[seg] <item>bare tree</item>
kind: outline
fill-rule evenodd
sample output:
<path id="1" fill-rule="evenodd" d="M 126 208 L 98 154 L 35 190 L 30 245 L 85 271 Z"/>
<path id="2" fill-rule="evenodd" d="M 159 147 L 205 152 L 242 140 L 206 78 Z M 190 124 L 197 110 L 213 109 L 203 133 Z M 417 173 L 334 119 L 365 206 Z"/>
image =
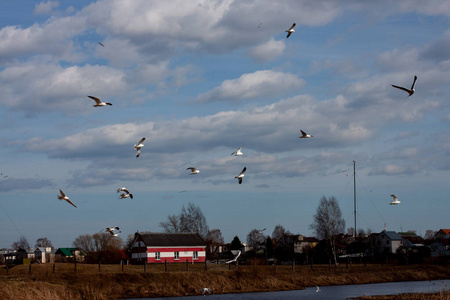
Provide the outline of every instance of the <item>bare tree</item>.
<path id="1" fill-rule="evenodd" d="M 286 235 L 290 235 L 291 233 L 290 231 L 285 229 L 282 225 L 276 225 L 272 233 L 272 239 L 277 240 L 279 240 L 282 236 L 286 234 Z"/>
<path id="2" fill-rule="evenodd" d="M 16 249 L 23 248 L 21 249 L 26 249 L 30 248 L 30 245 L 27 240 L 25 236 L 21 235 L 19 238 L 19 240 L 15 242 L 11 245 L 12 248 L 18 250 Z"/>
<path id="3" fill-rule="evenodd" d="M 160 226 L 168 233 L 186 232 L 193 233 L 199 233 L 205 240 L 207 236 L 209 231 L 206 219 L 199 206 L 197 206 L 191 202 L 186 209 L 183 205 L 180 215 L 169 215 L 166 222 L 160 222 Z"/>
<path id="4" fill-rule="evenodd" d="M 315 214 L 313 218 L 313 223 L 309 227 L 315 231 L 316 237 L 320 239 L 324 239 L 329 242 L 329 246 L 331 250 L 335 264 L 337 264 L 336 255 L 336 249 L 335 242 L 336 236 L 340 233 L 344 232 L 345 228 L 345 221 L 342 217 L 342 214 L 337 201 L 334 196 L 327 198 L 324 195 L 321 199 Z"/>
<path id="5" fill-rule="evenodd" d="M 87 234 L 78 236 L 73 243 L 73 246 L 81 250 L 85 255 L 88 261 L 97 262 L 102 260 L 108 260 L 119 252 L 122 246 L 123 242 L 121 238 L 112 236 L 108 233 L 96 233 L 92 235 Z"/>
<path id="6" fill-rule="evenodd" d="M 253 229 L 247 236 L 247 244 L 255 249 L 259 246 L 258 245 L 264 242 L 265 238 L 263 234 L 257 229 Z"/>
<path id="7" fill-rule="evenodd" d="M 224 240 L 221 232 L 220 229 L 213 229 L 209 231 L 206 237 L 206 240 L 211 243 L 215 243 L 222 244 L 224 243 Z"/>
<path id="8" fill-rule="evenodd" d="M 432 230 L 426 230 L 424 237 L 425 240 L 430 240 L 434 239 L 434 237 L 436 233 L 436 231 Z"/>
<path id="9" fill-rule="evenodd" d="M 35 247 L 49 247 L 53 248 L 53 246 L 50 240 L 46 237 L 41 237 L 43 238 L 39 238 L 36 240 Z"/>
<path id="10" fill-rule="evenodd" d="M 166 222 L 160 222 L 159 226 L 163 228 L 166 233 L 176 233 L 180 232 L 180 226 L 179 217 L 176 215 L 169 215 Z"/>

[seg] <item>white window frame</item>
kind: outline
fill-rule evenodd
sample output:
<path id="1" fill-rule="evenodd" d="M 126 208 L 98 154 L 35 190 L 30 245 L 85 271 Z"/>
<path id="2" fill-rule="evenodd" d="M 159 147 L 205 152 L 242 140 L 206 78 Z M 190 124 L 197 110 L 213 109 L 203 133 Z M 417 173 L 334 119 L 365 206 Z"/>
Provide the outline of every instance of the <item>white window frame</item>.
<path id="1" fill-rule="evenodd" d="M 198 251 L 193 251 L 193 260 L 198 260 Z"/>
<path id="2" fill-rule="evenodd" d="M 161 253 L 159 252 L 155 252 L 155 260 L 161 260 Z"/>
<path id="3" fill-rule="evenodd" d="M 179 256 L 179 252 L 177 251 L 175 252 L 174 253 L 174 260 L 179 260 L 180 258 Z"/>

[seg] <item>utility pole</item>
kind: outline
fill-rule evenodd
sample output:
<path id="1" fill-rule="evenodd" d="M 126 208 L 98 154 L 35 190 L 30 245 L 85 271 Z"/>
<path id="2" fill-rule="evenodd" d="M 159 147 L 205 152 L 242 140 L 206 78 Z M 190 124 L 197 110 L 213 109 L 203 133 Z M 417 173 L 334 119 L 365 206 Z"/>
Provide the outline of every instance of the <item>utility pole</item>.
<path id="1" fill-rule="evenodd" d="M 357 161 L 353 160 L 353 168 L 354 186 L 354 237 L 356 242 L 357 229 L 356 224 L 356 177 L 355 166 L 356 162 Z"/>

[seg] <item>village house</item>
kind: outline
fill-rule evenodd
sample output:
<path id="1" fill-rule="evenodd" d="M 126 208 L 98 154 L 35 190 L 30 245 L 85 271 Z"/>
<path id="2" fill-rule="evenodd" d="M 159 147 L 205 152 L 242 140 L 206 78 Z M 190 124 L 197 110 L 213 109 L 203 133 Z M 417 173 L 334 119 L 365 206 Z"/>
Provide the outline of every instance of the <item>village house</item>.
<path id="1" fill-rule="evenodd" d="M 51 253 L 52 251 L 52 247 L 36 247 L 34 251 L 34 259 L 38 261 L 40 263 L 46 263 L 53 262 L 54 258 L 52 261 L 51 257 L 52 258 L 55 256 Z"/>
<path id="2" fill-rule="evenodd" d="M 394 231 L 389 231 L 383 230 L 382 232 L 377 235 L 375 242 L 375 251 L 377 254 L 386 253 L 396 253 L 397 249 L 402 246 L 403 246 L 403 240 L 401 236 L 397 233 Z"/>
<path id="3" fill-rule="evenodd" d="M 450 238 L 450 229 L 440 229 L 434 236 L 435 239 Z"/>
<path id="4" fill-rule="evenodd" d="M 59 248 L 55 253 L 55 261 L 62 262 L 73 261 L 74 259 L 78 262 L 80 262 L 84 260 L 84 256 L 82 252 L 76 248 Z"/>
<path id="5" fill-rule="evenodd" d="M 131 247 L 131 255 L 132 263 L 160 263 L 187 262 L 205 262 L 206 256 L 206 244 L 198 233 L 142 233 L 136 232 L 134 240 Z"/>
<path id="6" fill-rule="evenodd" d="M 291 234 L 287 235 L 285 234 L 279 239 L 277 243 L 278 247 L 282 248 L 289 249 L 294 253 L 299 253 L 299 254 L 307 252 L 309 248 L 310 249 L 314 248 L 319 242 L 315 237 L 308 237 L 301 235 L 295 235 Z"/>

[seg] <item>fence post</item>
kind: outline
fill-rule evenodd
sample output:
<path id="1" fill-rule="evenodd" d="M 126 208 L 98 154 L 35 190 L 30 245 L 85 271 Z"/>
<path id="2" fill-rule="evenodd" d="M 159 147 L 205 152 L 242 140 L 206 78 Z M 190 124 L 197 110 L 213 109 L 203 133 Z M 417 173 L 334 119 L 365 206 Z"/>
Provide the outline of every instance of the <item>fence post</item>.
<path id="1" fill-rule="evenodd" d="M 205 270 L 207 270 L 207 261 L 205 257 Z"/>
<path id="2" fill-rule="evenodd" d="M 188 259 L 186 259 L 186 271 L 189 271 L 189 268 Z"/>
<path id="3" fill-rule="evenodd" d="M 144 265 L 144 274 L 146 271 L 147 263 L 145 260 Z"/>
<path id="4" fill-rule="evenodd" d="M 165 270 L 167 273 L 167 260 L 165 260 Z"/>
<path id="5" fill-rule="evenodd" d="M 31 274 L 31 263 L 30 261 L 29 268 L 29 274 Z"/>
<path id="6" fill-rule="evenodd" d="M 100 274 L 101 271 L 101 264 L 99 260 L 98 265 L 98 270 Z"/>
<path id="7" fill-rule="evenodd" d="M 55 274 L 55 263 L 53 263 L 53 274 Z"/>
<path id="8" fill-rule="evenodd" d="M 295 269 L 295 258 L 293 258 L 292 265 L 292 271 L 296 270 Z"/>

